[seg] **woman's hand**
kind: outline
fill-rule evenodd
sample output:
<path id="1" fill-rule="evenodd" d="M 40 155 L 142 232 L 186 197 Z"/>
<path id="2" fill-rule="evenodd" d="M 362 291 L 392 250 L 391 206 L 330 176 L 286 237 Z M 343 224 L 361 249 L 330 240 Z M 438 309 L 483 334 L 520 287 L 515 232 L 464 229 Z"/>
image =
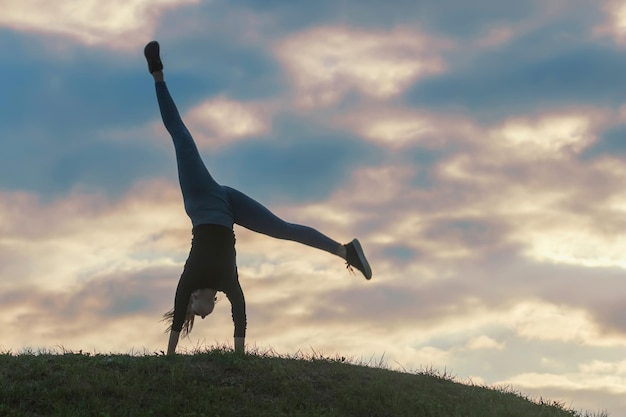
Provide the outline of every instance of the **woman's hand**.
<path id="1" fill-rule="evenodd" d="M 179 339 L 179 332 L 173 331 L 173 329 L 170 333 L 169 342 L 168 341 L 167 355 L 171 355 L 175 354 L 175 350 Z"/>

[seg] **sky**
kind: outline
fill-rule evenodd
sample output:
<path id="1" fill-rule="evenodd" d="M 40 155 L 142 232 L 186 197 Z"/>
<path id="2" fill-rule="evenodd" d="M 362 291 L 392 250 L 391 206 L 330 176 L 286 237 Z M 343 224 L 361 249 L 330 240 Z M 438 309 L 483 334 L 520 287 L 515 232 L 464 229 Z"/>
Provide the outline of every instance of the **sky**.
<path id="1" fill-rule="evenodd" d="M 159 40 L 169 88 L 215 180 L 245 192 L 288 221 L 312 226 L 343 244 L 359 237 L 374 272 L 371 282 L 348 272 L 341 258 L 296 243 L 272 239 L 235 226 L 239 272 L 247 303 L 247 347 L 290 355 L 299 352 L 343 356 L 406 371 L 444 370 L 461 381 L 514 389 L 531 397 L 559 401 L 570 409 L 626 415 L 626 88 L 626 2 L 607 0 L 458 0 L 318 1 L 314 2 L 194 0 L 0 0 L 0 300 L 1 350 L 62 349 L 107 353 L 156 352 L 166 349 L 167 336 L 160 316 L 172 307 L 176 285 L 190 247 L 191 225 L 182 205 L 172 143 L 161 122 L 152 81 L 142 53 L 146 42 Z M 192 334 L 178 345 L 181 352 L 233 342 L 229 301 L 222 296 L 213 314 L 197 322 Z"/>

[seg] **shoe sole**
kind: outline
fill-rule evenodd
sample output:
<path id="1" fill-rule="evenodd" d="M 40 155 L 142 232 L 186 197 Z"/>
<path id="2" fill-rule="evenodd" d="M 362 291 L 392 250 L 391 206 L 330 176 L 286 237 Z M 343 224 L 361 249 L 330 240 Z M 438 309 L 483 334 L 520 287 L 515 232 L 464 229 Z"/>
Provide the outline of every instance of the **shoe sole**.
<path id="1" fill-rule="evenodd" d="M 363 273 L 364 273 L 366 279 L 369 280 L 372 278 L 372 273 L 371 268 L 366 258 L 365 257 L 364 253 L 359 241 L 355 238 L 352 242 L 352 243 L 355 249 L 357 255 L 364 269 Z"/>

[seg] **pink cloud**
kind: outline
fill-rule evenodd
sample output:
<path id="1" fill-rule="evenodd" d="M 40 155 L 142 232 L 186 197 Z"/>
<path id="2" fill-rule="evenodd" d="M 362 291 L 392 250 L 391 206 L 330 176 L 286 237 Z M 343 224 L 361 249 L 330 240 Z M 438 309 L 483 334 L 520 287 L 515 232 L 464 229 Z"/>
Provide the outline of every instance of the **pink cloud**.
<path id="1" fill-rule="evenodd" d="M 121 49 L 135 49 L 144 44 L 146 38 L 150 38 L 159 17 L 166 9 L 195 3 L 199 0 L 113 0 L 105 2 L 90 0 L 75 1 L 71 0 L 60 0 L 53 3 L 40 0 L 20 0 L 3 4 L 3 10 L 0 16 L 0 27 L 5 27 L 20 31 L 33 32 L 68 37 L 89 45 L 101 45 Z"/>
<path id="2" fill-rule="evenodd" d="M 289 72 L 296 91 L 296 102 L 305 107 L 328 106 L 334 104 L 350 91 L 357 91 L 366 96 L 379 99 L 387 99 L 398 95 L 413 82 L 421 77 L 442 72 L 445 68 L 443 61 L 439 58 L 437 48 L 441 48 L 446 42 L 431 39 L 421 33 L 412 29 L 398 27 L 391 31 L 370 31 L 341 27 L 318 27 L 289 37 L 278 43 L 275 48 L 275 53 Z"/>

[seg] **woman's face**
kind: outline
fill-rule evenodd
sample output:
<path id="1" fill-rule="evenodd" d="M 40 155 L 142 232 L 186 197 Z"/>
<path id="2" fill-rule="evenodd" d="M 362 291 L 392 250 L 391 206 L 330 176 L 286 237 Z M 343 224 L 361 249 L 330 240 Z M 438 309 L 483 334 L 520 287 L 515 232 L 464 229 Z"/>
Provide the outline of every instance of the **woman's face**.
<path id="1" fill-rule="evenodd" d="M 212 313 L 215 305 L 215 300 L 216 290 L 206 288 L 194 291 L 191 296 L 191 307 L 194 314 L 199 316 L 203 319 L 208 315 Z"/>

